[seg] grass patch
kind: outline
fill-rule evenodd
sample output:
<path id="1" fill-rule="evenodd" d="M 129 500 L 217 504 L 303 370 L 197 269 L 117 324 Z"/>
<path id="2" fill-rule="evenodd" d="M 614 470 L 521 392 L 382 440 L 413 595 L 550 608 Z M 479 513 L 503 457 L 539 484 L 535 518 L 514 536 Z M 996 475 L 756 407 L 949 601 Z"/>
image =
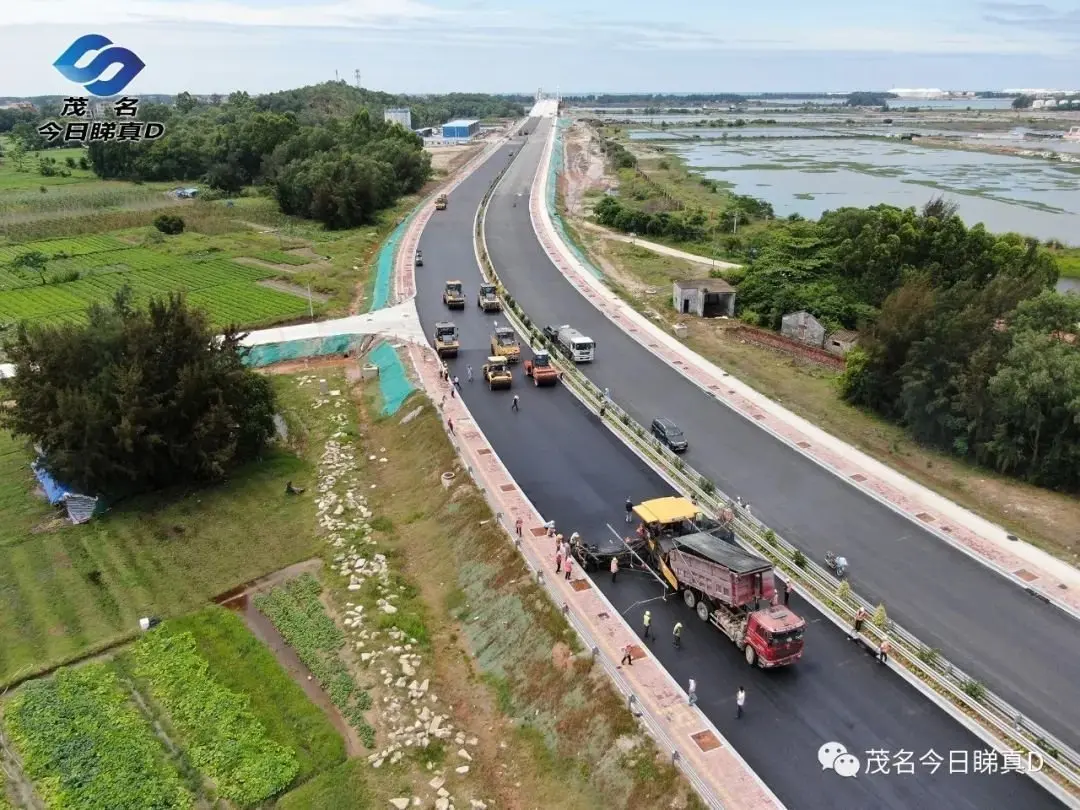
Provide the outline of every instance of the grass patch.
<path id="1" fill-rule="evenodd" d="M 9 138 L 0 138 L 0 147 L 5 153 L 5 158 L 0 163 L 0 194 L 27 189 L 36 189 L 43 187 L 49 189 L 95 182 L 97 178 L 91 171 L 78 168 L 78 160 L 86 155 L 86 150 L 82 148 L 58 149 L 27 153 L 19 166 L 11 156 L 12 140 Z M 39 161 L 41 157 L 55 158 L 58 164 L 70 173 L 68 177 L 57 176 L 47 177 L 40 174 L 38 170 Z M 77 163 L 73 169 L 65 165 L 68 158 L 72 158 Z"/>
<path id="2" fill-rule="evenodd" d="M 0 684 L 65 661 L 134 632 L 141 615 L 176 616 L 192 611 L 227 589 L 315 555 L 318 549 L 313 503 L 307 498 L 287 498 L 282 494 L 286 480 L 303 481 L 311 476 L 312 464 L 283 446 L 268 452 L 262 461 L 239 471 L 221 486 L 201 490 L 162 493 L 122 503 L 89 525 L 73 526 L 51 515 L 61 515 L 33 496 L 34 486 L 25 445 L 0 435 L 0 471 L 5 472 L 0 496 Z M 310 404 L 317 397 L 314 390 L 279 384 L 281 409 L 290 421 L 290 441 L 302 449 Z"/>
<path id="3" fill-rule="evenodd" d="M 1069 278 L 1080 278 L 1080 248 L 1066 248 L 1062 249 L 1050 250 L 1055 259 L 1061 276 Z"/>
<path id="4" fill-rule="evenodd" d="M 270 250 L 254 254 L 253 258 L 272 264 L 285 264 L 295 266 L 310 264 L 312 260 L 307 257 L 288 253 L 281 251 Z"/>
<path id="5" fill-rule="evenodd" d="M 377 807 L 367 784 L 367 762 L 353 759 L 345 762 L 334 769 L 316 777 L 305 784 L 282 797 L 276 804 L 277 810 L 341 810 L 346 807 L 350 810 L 366 810 Z"/>
<path id="6" fill-rule="evenodd" d="M 24 772 L 34 781 L 36 789 L 49 806 L 76 809 L 116 807 L 190 808 L 194 799 L 184 787 L 177 770 L 166 759 L 164 750 L 144 717 L 136 709 L 108 664 L 98 663 L 72 669 L 62 669 L 53 677 L 22 686 L 5 705 L 4 726 L 22 758 Z"/>
<path id="7" fill-rule="evenodd" d="M 197 651 L 209 664 L 215 678 L 226 688 L 247 696 L 253 714 L 266 730 L 267 737 L 294 752 L 300 765 L 295 780 L 299 784 L 345 760 L 345 745 L 340 735 L 323 712 L 308 700 L 304 692 L 282 668 L 270 650 L 249 631 L 240 617 L 224 608 L 212 606 L 198 612 L 166 621 L 155 632 L 167 635 L 190 633 L 195 639 Z"/>

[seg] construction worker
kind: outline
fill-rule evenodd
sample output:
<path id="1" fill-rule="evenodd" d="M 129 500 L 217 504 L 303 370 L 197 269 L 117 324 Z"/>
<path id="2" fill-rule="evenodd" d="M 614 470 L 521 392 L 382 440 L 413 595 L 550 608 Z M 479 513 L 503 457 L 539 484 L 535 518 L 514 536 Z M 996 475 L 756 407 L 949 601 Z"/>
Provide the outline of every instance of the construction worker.
<path id="1" fill-rule="evenodd" d="M 696 689 L 696 680 L 690 677 L 688 685 L 688 704 L 691 706 L 695 706 L 698 699 Z"/>
<path id="2" fill-rule="evenodd" d="M 860 606 L 855 615 L 853 622 L 853 632 L 851 638 L 855 639 L 860 635 L 862 626 L 867 617 L 867 613 L 864 607 Z"/>
<path id="3" fill-rule="evenodd" d="M 633 660 L 633 644 L 626 644 L 623 650 L 623 656 L 620 663 L 621 665 L 625 664 L 626 665 L 632 666 Z"/>
<path id="4" fill-rule="evenodd" d="M 512 406 L 512 410 L 516 412 L 519 411 L 519 397 L 516 393 L 513 397 Z"/>
<path id="5" fill-rule="evenodd" d="M 645 610 L 643 618 L 643 625 L 644 627 L 643 638 L 647 640 L 650 636 L 651 622 L 651 613 L 649 610 Z"/>
<path id="6" fill-rule="evenodd" d="M 745 689 L 741 686 L 737 689 L 736 702 L 737 711 L 736 718 L 738 719 L 742 717 L 746 696 Z"/>
<path id="7" fill-rule="evenodd" d="M 515 521 L 515 533 L 518 538 L 522 538 L 523 534 L 523 519 L 519 516 Z"/>
<path id="8" fill-rule="evenodd" d="M 556 559 L 556 569 L 555 573 L 557 574 L 561 573 L 562 567 L 563 557 L 561 549 L 556 553 L 555 561 Z"/>
<path id="9" fill-rule="evenodd" d="M 673 643 L 676 648 L 681 648 L 681 635 L 683 628 L 681 621 L 677 621 L 673 628 Z"/>
<path id="10" fill-rule="evenodd" d="M 612 583 L 615 583 L 619 567 L 618 559 L 614 555 L 611 559 L 610 565 L 611 579 Z"/>
<path id="11" fill-rule="evenodd" d="M 628 524 L 632 522 L 632 516 L 634 504 L 628 496 L 625 502 L 625 522 Z"/>
<path id="12" fill-rule="evenodd" d="M 877 658 L 880 663 L 887 663 L 888 655 L 891 650 L 891 643 L 887 637 L 881 643 L 878 653 Z"/>
<path id="13" fill-rule="evenodd" d="M 471 382 L 474 378 L 473 371 L 473 367 L 469 364 L 466 369 L 467 375 L 467 381 Z"/>
<path id="14" fill-rule="evenodd" d="M 565 579 L 569 581 L 572 577 L 573 560 L 573 556 L 567 556 L 565 560 Z"/>

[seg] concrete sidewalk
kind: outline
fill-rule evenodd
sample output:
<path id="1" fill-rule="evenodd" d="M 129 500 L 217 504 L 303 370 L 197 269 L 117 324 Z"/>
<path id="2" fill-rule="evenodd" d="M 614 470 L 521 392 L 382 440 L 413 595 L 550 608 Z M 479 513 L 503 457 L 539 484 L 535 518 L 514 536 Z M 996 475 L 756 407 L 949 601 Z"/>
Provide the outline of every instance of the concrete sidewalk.
<path id="1" fill-rule="evenodd" d="M 530 214 L 536 235 L 554 265 L 590 302 L 634 340 L 710 394 L 792 447 L 885 505 L 923 525 L 935 535 L 1023 587 L 1030 588 L 1080 619 L 1080 570 L 1025 542 L 1011 539 L 1006 530 L 935 493 L 795 415 L 699 355 L 626 304 L 579 261 L 571 248 L 562 241 L 546 204 L 556 130 L 553 126 L 530 196 Z"/>

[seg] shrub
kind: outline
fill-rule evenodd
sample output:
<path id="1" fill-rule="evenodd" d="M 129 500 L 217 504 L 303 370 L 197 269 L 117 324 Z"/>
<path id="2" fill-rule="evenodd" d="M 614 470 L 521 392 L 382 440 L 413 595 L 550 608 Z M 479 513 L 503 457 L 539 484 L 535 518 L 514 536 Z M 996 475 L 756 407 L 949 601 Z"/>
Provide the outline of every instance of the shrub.
<path id="1" fill-rule="evenodd" d="M 155 218 L 153 223 L 155 228 L 160 232 L 167 235 L 177 235 L 183 232 L 185 227 L 185 223 L 182 217 L 172 214 L 161 214 Z"/>
<path id="2" fill-rule="evenodd" d="M 796 549 L 792 556 L 792 561 L 798 568 L 802 569 L 806 567 L 807 563 L 807 559 L 801 550 Z"/>

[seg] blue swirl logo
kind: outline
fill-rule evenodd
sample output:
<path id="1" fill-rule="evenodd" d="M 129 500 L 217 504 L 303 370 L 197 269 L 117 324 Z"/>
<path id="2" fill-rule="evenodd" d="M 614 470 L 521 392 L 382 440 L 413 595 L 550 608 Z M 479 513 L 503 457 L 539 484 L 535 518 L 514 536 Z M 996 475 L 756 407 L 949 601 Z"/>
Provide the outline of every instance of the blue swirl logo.
<path id="1" fill-rule="evenodd" d="M 87 34 L 77 39 L 53 64 L 63 76 L 71 81 L 82 85 L 89 94 L 102 97 L 112 96 L 121 93 L 146 65 L 136 54 L 129 49 L 113 45 L 111 40 L 99 34 Z M 118 64 L 122 67 L 111 79 L 101 81 L 100 77 L 113 66 Z M 93 51 L 99 51 L 86 67 L 76 67 L 76 63 Z"/>

